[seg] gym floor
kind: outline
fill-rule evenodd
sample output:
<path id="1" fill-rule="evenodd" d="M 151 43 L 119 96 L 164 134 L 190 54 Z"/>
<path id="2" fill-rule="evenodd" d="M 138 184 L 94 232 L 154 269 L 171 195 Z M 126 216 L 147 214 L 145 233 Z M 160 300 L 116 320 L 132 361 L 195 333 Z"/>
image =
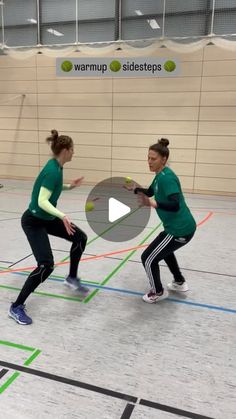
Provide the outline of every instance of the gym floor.
<path id="1" fill-rule="evenodd" d="M 62 284 L 68 269 L 68 252 L 70 244 L 60 239 L 52 237 L 51 242 L 56 263 L 60 262 L 49 279 L 27 300 L 28 313 L 34 319 L 31 326 L 20 326 L 8 317 L 9 304 L 15 299 L 35 261 L 20 224 L 21 215 L 28 205 L 33 182 L 4 180 L 4 186 L 1 190 L 0 213 L 0 308 L 0 386 L 1 414 L 8 419 L 63 418 L 78 419 L 163 419 L 194 418 L 234 419 L 236 415 L 236 256 L 235 240 L 236 222 L 236 199 L 229 197 L 186 194 L 186 199 L 199 225 L 194 239 L 176 253 L 183 273 L 190 286 L 190 291 L 185 295 L 171 294 L 168 299 L 157 304 L 145 304 L 140 297 L 148 290 L 148 282 L 139 257 L 145 247 L 161 230 L 160 222 L 153 210 L 149 223 L 139 236 L 128 242 L 110 242 L 96 235 L 88 225 L 84 211 L 85 200 L 91 188 L 87 186 L 62 194 L 58 206 L 80 227 L 88 234 L 89 240 L 79 269 L 83 282 L 91 288 L 91 293 L 84 301 Z M 162 262 L 161 269 L 163 284 L 167 284 L 172 279 L 169 271 Z M 128 216 L 123 223 L 131 228 Z"/>

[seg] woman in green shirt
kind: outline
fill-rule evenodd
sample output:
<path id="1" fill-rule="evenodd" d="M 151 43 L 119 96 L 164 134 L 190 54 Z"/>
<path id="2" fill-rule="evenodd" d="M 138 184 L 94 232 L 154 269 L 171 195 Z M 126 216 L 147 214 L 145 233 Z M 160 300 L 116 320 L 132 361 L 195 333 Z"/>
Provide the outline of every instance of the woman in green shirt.
<path id="1" fill-rule="evenodd" d="M 37 262 L 37 267 L 28 277 L 17 299 L 10 307 L 9 316 L 14 319 L 17 323 L 26 325 L 32 323 L 32 319 L 25 313 L 25 302 L 29 295 L 43 282 L 44 282 L 53 271 L 54 267 L 54 261 L 48 235 L 51 235 L 65 239 L 72 242 L 70 253 L 70 269 L 68 277 L 65 280 L 65 284 L 85 296 L 90 290 L 86 287 L 80 284 L 80 280 L 77 276 L 78 265 L 81 257 L 86 245 L 87 239 L 86 234 L 71 222 L 67 215 L 57 209 L 57 201 L 63 189 L 72 189 L 81 185 L 83 178 L 76 179 L 70 185 L 63 185 L 63 165 L 71 160 L 73 155 L 73 141 L 69 136 L 61 135 L 59 137 L 57 130 L 52 130 L 51 135 L 46 141 L 51 144 L 51 149 L 54 157 L 48 161 L 39 174 L 34 184 L 29 207 L 22 216 L 21 223 L 33 253 Z"/>
<path id="2" fill-rule="evenodd" d="M 150 171 L 155 172 L 156 176 L 148 189 L 137 188 L 133 191 L 138 194 L 140 205 L 154 207 L 163 224 L 164 229 L 142 254 L 141 259 L 150 283 L 151 288 L 149 292 L 143 296 L 143 300 L 148 303 L 154 303 L 168 297 L 168 292 L 163 287 L 160 278 L 159 261 L 164 260 L 173 275 L 174 279 L 168 286 L 170 291 L 184 292 L 188 291 L 188 286 L 183 276 L 180 271 L 174 252 L 179 248 L 183 246 L 191 240 L 196 229 L 196 223 L 189 209 L 186 204 L 181 188 L 180 181 L 173 171 L 166 165 L 169 155 L 169 140 L 162 138 L 155 144 L 149 147 L 148 160 Z M 154 195 L 154 199 L 150 198 Z"/>

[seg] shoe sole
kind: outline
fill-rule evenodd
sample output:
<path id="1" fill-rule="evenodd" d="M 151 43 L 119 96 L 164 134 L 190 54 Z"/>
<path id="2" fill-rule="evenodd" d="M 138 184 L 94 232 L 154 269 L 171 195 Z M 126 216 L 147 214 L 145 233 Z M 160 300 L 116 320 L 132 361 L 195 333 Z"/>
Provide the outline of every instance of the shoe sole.
<path id="1" fill-rule="evenodd" d="M 64 282 L 63 284 L 69 288 L 75 291 L 76 289 L 77 291 L 79 287 L 69 283 L 65 281 Z"/>
<path id="2" fill-rule="evenodd" d="M 164 298 L 162 295 L 160 298 L 159 298 L 155 300 L 151 300 L 145 299 L 145 296 L 142 297 L 143 301 L 147 303 L 152 304 L 157 303 L 168 298 L 169 296 L 169 294 L 165 294 Z"/>
<path id="3" fill-rule="evenodd" d="M 150 300 L 146 300 L 143 296 L 142 298 L 145 303 L 152 304 L 157 303 L 157 299 L 156 301 Z"/>
<path id="4" fill-rule="evenodd" d="M 14 319 L 15 321 L 16 322 L 21 325 L 29 325 L 33 323 L 27 323 L 21 322 L 19 319 L 15 318 L 9 311 L 8 316 L 8 317 Z"/>
<path id="5" fill-rule="evenodd" d="M 73 286 L 73 285 L 66 282 L 64 282 L 64 285 L 71 289 L 71 290 L 75 291 L 84 298 L 90 293 L 90 290 L 86 291 L 87 292 L 81 291 L 80 292 L 79 287 Z"/>
<path id="6" fill-rule="evenodd" d="M 189 288 L 185 290 L 175 289 L 170 288 L 172 287 L 167 286 L 168 290 L 173 292 L 177 292 L 184 293 L 189 291 Z"/>
<path id="7" fill-rule="evenodd" d="M 81 297 L 81 300 L 85 299 L 89 294 L 90 293 L 84 294 L 85 293 L 81 294 L 83 293 L 79 293 L 77 294 L 80 299 Z"/>

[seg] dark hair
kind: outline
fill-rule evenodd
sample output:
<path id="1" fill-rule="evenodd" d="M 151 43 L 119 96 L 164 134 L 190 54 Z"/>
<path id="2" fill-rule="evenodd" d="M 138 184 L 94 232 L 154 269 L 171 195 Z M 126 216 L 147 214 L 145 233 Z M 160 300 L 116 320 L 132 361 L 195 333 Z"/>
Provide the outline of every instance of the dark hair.
<path id="1" fill-rule="evenodd" d="M 58 131 L 54 129 L 55 130 L 51 130 L 51 136 L 47 138 L 46 137 L 46 142 L 49 143 L 51 143 L 51 149 L 54 155 L 57 156 L 60 154 L 63 149 L 67 149 L 68 151 L 72 146 L 73 148 L 73 141 L 71 137 L 64 135 L 58 135 Z"/>
<path id="2" fill-rule="evenodd" d="M 169 140 L 165 138 L 160 138 L 157 143 L 150 146 L 149 149 L 150 150 L 152 150 L 158 153 L 163 157 L 166 157 L 167 161 L 169 157 L 169 150 L 168 146 L 169 144 Z"/>

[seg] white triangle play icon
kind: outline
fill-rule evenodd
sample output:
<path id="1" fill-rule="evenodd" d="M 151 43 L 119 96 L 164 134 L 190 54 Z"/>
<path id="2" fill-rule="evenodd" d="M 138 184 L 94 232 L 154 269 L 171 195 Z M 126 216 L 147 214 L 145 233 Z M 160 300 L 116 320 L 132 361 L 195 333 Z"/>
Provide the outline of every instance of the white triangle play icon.
<path id="1" fill-rule="evenodd" d="M 131 208 L 114 198 L 109 198 L 109 222 L 113 222 L 117 220 L 130 212 L 131 212 Z"/>

